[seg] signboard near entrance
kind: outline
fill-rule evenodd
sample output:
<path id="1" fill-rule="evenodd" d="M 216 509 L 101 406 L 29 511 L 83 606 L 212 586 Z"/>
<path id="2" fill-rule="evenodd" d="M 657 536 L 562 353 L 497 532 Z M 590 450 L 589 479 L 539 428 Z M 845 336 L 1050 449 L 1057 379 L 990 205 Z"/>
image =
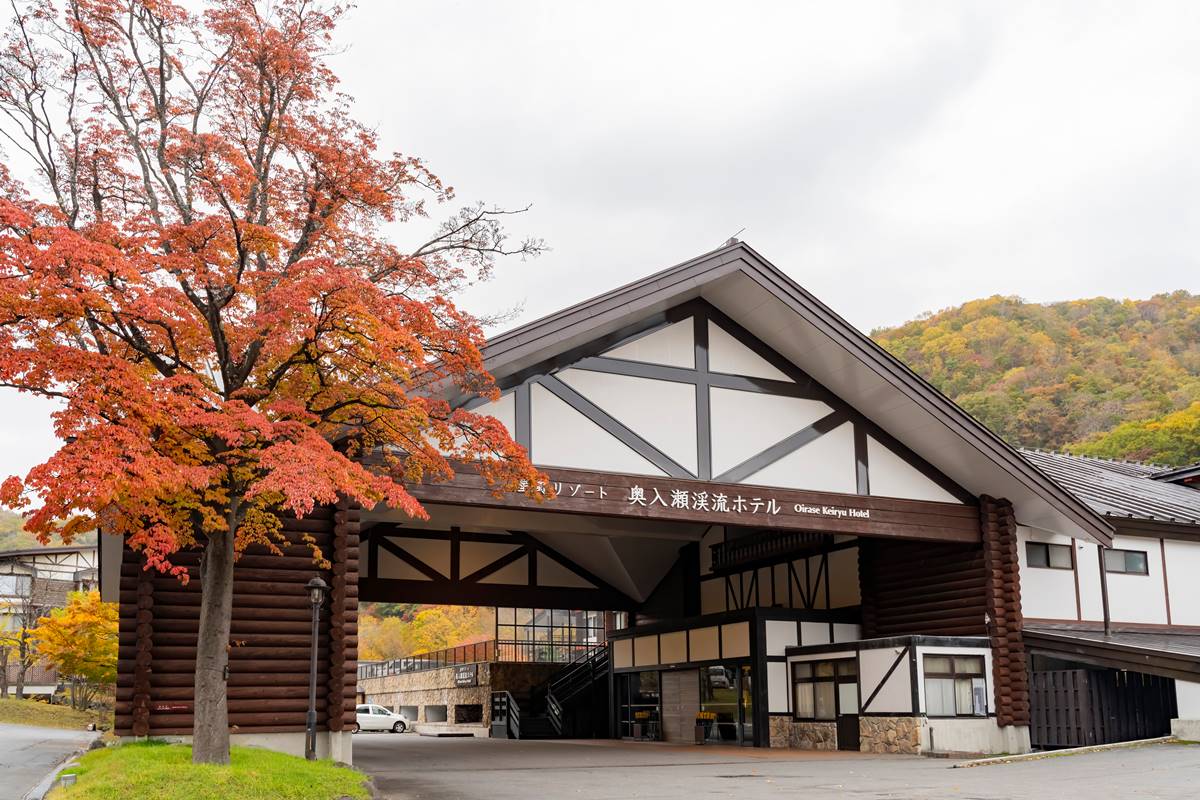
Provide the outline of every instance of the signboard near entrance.
<path id="1" fill-rule="evenodd" d="M 478 686 L 478 664 L 456 665 L 454 671 L 454 685 L 458 688 L 473 687 Z"/>
<path id="2" fill-rule="evenodd" d="M 519 492 L 495 492 L 468 467 L 462 467 L 449 483 L 415 485 L 409 490 L 422 502 L 443 503 L 677 521 L 915 539 L 967 542 L 980 541 L 980 521 L 978 505 L 830 493 L 726 483 L 556 469 L 546 470 L 555 498 L 540 503 Z"/>

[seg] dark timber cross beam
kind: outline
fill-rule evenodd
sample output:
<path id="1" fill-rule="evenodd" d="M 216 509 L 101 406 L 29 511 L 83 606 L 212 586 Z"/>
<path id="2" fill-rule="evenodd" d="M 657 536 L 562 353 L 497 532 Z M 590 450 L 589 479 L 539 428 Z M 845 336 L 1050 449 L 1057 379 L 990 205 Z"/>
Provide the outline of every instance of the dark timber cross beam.
<path id="1" fill-rule="evenodd" d="M 563 608 L 587 610 L 634 610 L 639 603 L 562 554 L 521 530 L 502 533 L 418 530 L 383 522 L 364 531 L 368 554 L 366 574 L 359 578 L 361 599 L 370 602 L 402 602 L 434 604 Z M 404 547 L 404 540 L 448 542 L 449 575 Z M 460 574 L 464 551 L 474 543 L 489 545 L 508 545 L 512 548 L 466 574 Z M 540 556 L 548 559 L 569 572 L 587 587 L 548 585 L 545 579 L 539 580 L 538 565 Z M 389 553 L 420 574 L 424 578 L 400 578 L 381 575 L 380 553 Z M 500 572 L 523 559 L 528 566 L 519 582 L 497 582 Z"/>

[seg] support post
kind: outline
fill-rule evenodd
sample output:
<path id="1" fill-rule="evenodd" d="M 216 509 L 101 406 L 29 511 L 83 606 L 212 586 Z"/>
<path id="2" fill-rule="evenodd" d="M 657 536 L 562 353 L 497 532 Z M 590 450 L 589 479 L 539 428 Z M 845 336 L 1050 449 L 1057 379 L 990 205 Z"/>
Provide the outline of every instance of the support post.
<path id="1" fill-rule="evenodd" d="M 1097 544 L 1097 548 L 1099 569 L 1103 617 L 1103 625 L 1104 635 L 1107 637 L 1111 635 L 1111 628 L 1110 609 L 1105 554 L 1106 548 L 1102 545 Z"/>

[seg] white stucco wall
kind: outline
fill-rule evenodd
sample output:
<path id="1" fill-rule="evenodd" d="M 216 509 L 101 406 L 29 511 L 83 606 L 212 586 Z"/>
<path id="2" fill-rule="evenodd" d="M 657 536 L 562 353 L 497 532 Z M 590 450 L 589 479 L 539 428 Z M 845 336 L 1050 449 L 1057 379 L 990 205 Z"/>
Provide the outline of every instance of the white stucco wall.
<path id="1" fill-rule="evenodd" d="M 913 713 L 911 683 L 912 677 L 909 656 L 905 655 L 890 676 L 884 681 L 884 677 L 904 648 L 899 646 L 859 651 L 859 674 L 863 705 L 875 692 L 875 697 L 863 711 L 874 713 L 887 713 L 908 714 Z"/>
<path id="2" fill-rule="evenodd" d="M 1115 536 L 1113 546 L 1117 549 L 1139 550 L 1147 553 L 1148 575 L 1135 575 L 1107 573 L 1111 620 L 1119 622 L 1166 624 L 1167 620 L 1160 545 L 1159 540 L 1137 537 Z"/>
<path id="3" fill-rule="evenodd" d="M 1081 540 L 1074 540 L 1076 571 L 1031 567 L 1027 564 L 1026 541 L 1073 545 L 1071 538 L 1019 526 L 1022 608 L 1026 618 L 1097 622 L 1104 620 L 1098 546 Z M 1146 552 L 1148 575 L 1107 573 L 1111 621 L 1115 623 L 1167 624 L 1167 591 L 1164 582 L 1163 542 L 1156 538 L 1125 536 L 1116 536 L 1112 545 L 1116 549 Z M 1165 540 L 1166 570 L 1171 602 L 1171 623 L 1177 625 L 1200 625 L 1200 582 L 1189 578 L 1200 574 L 1200 543 Z M 1078 583 L 1079 603 L 1076 607 L 1076 579 Z"/>
<path id="4" fill-rule="evenodd" d="M 1167 561 L 1167 572 L 1170 596 L 1172 624 L 1179 625 L 1200 625 L 1200 543 L 1174 540 L 1165 540 L 1165 546 Z"/>
<path id="5" fill-rule="evenodd" d="M 1019 525 L 1018 530 L 1019 541 L 1018 554 L 1020 566 L 1021 597 L 1023 614 L 1028 617 L 1073 620 L 1077 618 L 1074 571 L 1070 570 L 1030 567 L 1027 560 L 1026 543 L 1031 541 L 1073 547 L 1072 538 L 1033 530 Z M 1087 566 L 1076 549 L 1077 563 L 1082 567 Z"/>

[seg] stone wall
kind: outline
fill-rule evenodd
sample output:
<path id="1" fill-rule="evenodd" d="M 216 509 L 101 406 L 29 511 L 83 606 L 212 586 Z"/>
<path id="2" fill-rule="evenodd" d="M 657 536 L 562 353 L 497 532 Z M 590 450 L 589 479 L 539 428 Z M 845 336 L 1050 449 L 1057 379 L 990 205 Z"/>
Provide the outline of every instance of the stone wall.
<path id="1" fill-rule="evenodd" d="M 837 750 L 836 722 L 792 722 L 790 732 L 788 746 L 798 749 L 828 751 Z"/>
<path id="2" fill-rule="evenodd" d="M 417 731 L 427 725 L 453 725 L 454 705 L 482 705 L 483 722 L 459 726 L 481 728 L 486 731 L 490 723 L 491 668 L 497 665 L 484 662 L 478 665 L 478 687 L 455 687 L 453 667 L 406 673 L 362 680 L 359 685 L 366 702 L 379 704 L 395 710 L 402 706 L 418 706 L 418 715 L 414 727 Z M 430 723 L 426 717 L 426 706 L 446 706 L 448 723 Z"/>
<path id="3" fill-rule="evenodd" d="M 479 662 L 478 667 L 478 687 L 458 687 L 454 685 L 454 667 L 404 673 L 360 680 L 358 688 L 366 703 L 376 703 L 397 711 L 402 706 L 418 706 L 418 717 L 413 721 L 415 730 L 433 730 L 477 728 L 482 730 L 481 735 L 486 735 L 491 723 L 491 692 L 508 691 L 518 697 L 525 697 L 532 688 L 541 685 L 562 668 L 563 664 L 535 664 L 492 662 Z M 482 705 L 483 722 L 454 724 L 454 709 L 455 705 Z M 426 717 L 426 706 L 446 706 L 447 722 L 430 722 Z"/>
<path id="4" fill-rule="evenodd" d="M 772 715 L 768 717 L 769 739 L 769 747 L 774 748 L 786 748 L 790 747 L 791 735 L 791 728 L 793 724 L 793 719 L 789 716 L 784 716 Z"/>
<path id="5" fill-rule="evenodd" d="M 921 719 L 917 717 L 885 717 L 861 716 L 859 720 L 860 742 L 860 751 L 871 753 L 890 753 L 919 754 L 921 750 Z"/>

